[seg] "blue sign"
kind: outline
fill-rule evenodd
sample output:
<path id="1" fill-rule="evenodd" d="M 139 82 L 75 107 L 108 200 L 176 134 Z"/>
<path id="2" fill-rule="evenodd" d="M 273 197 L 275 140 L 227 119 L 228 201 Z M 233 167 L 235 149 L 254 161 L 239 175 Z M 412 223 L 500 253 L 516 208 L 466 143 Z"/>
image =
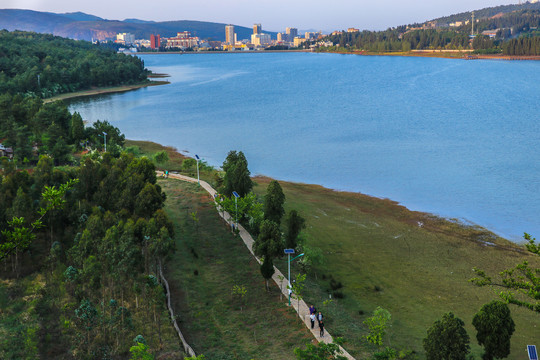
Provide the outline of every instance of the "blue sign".
<path id="1" fill-rule="evenodd" d="M 196 159 L 199 160 L 200 159 L 198 155 L 195 155 Z"/>
<path id="2" fill-rule="evenodd" d="M 284 253 L 287 254 L 294 254 L 295 252 L 295 250 L 293 249 L 284 249 Z"/>
<path id="3" fill-rule="evenodd" d="M 235 191 L 234 190 L 232 194 L 236 197 L 238 197 L 236 198 L 240 197 L 238 193 Z"/>

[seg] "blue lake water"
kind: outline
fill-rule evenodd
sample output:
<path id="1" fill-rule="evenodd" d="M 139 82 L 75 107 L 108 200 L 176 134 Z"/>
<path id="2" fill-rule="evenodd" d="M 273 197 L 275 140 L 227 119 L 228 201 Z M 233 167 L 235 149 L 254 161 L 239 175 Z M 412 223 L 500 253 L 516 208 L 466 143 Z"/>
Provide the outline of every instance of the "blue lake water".
<path id="1" fill-rule="evenodd" d="M 525 231 L 540 237 L 540 165 L 540 61 L 470 61 L 429 58 L 353 56 L 331 54 L 289 53 L 251 54 L 143 55 L 146 66 L 155 72 L 170 74 L 171 85 L 151 87 L 130 92 L 77 100 L 70 105 L 70 110 L 79 111 L 85 120 L 107 120 L 120 128 L 127 138 L 155 141 L 197 154 L 212 165 L 221 165 L 229 150 L 240 150 L 245 153 L 252 173 L 268 175 L 277 179 L 320 184 L 333 189 L 360 192 L 397 201 L 409 208 L 476 223 L 518 242 Z"/>

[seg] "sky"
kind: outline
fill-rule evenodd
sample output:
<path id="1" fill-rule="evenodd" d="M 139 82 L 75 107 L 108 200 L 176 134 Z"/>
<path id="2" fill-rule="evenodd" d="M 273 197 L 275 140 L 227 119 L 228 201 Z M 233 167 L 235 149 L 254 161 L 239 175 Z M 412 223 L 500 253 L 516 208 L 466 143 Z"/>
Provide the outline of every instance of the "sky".
<path id="1" fill-rule="evenodd" d="M 396 0 L 226 0 L 132 0 L 128 1 L 94 0 L 0 0 L 0 8 L 12 8 L 61 13 L 79 11 L 109 19 L 122 20 L 128 18 L 157 21 L 178 20 L 194 20 L 227 23 L 250 27 L 255 23 L 261 23 L 263 30 L 284 32 L 285 27 L 329 31 L 346 29 L 350 27 L 372 30 L 383 30 L 389 27 L 424 21 L 439 17 L 486 7 L 515 3 L 519 0 L 414 0 L 410 1 Z"/>

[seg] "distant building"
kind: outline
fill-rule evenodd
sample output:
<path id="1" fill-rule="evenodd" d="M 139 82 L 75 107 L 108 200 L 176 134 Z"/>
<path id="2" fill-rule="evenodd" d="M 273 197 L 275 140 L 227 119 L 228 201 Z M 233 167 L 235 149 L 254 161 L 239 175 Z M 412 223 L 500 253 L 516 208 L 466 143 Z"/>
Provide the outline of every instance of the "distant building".
<path id="1" fill-rule="evenodd" d="M 348 28 L 347 31 L 349 33 L 355 33 L 360 31 L 359 29 L 353 28 Z"/>
<path id="2" fill-rule="evenodd" d="M 119 43 L 125 45 L 131 45 L 135 43 L 135 38 L 134 34 L 128 33 L 118 33 L 116 36 L 116 41 L 114 42 Z"/>
<path id="3" fill-rule="evenodd" d="M 161 45 L 161 39 L 159 34 L 157 35 L 151 34 L 150 41 L 150 45 L 151 49 L 159 49 L 159 48 Z"/>
<path id="4" fill-rule="evenodd" d="M 4 146 L 1 142 L 0 144 L 0 157 L 8 157 L 9 159 L 13 159 L 13 155 L 14 153 L 12 148 Z"/>
<path id="5" fill-rule="evenodd" d="M 166 48 L 172 48 L 176 47 L 181 48 L 194 48 L 198 47 L 200 41 L 198 37 L 193 37 L 189 31 L 182 32 L 178 32 L 176 37 L 168 38 Z"/>
<path id="6" fill-rule="evenodd" d="M 285 41 L 284 38 L 284 34 L 282 33 L 277 33 L 277 40 L 278 42 L 282 42 Z"/>
<path id="7" fill-rule="evenodd" d="M 262 28 L 261 24 L 254 24 L 253 27 L 253 33 L 254 35 L 259 34 L 262 32 Z"/>
<path id="8" fill-rule="evenodd" d="M 267 45 L 271 43 L 271 36 L 270 34 L 260 33 L 259 34 L 255 34 L 251 35 L 251 43 L 256 46 L 263 46 Z"/>
<path id="9" fill-rule="evenodd" d="M 295 37 L 294 40 L 294 47 L 298 47 L 299 46 L 307 40 L 304 38 L 299 37 Z"/>
<path id="10" fill-rule="evenodd" d="M 496 30 L 487 30 L 482 32 L 482 35 L 487 36 L 489 36 L 489 38 L 495 38 L 499 29 L 494 29 Z"/>
<path id="11" fill-rule="evenodd" d="M 230 24 L 225 26 L 225 37 L 226 41 L 225 41 L 228 45 L 232 45 L 234 46 L 236 40 L 234 30 L 234 25 L 233 25 Z"/>
<path id="12" fill-rule="evenodd" d="M 287 27 L 286 29 L 287 41 L 293 42 L 294 40 L 298 35 L 298 29 L 296 28 Z"/>

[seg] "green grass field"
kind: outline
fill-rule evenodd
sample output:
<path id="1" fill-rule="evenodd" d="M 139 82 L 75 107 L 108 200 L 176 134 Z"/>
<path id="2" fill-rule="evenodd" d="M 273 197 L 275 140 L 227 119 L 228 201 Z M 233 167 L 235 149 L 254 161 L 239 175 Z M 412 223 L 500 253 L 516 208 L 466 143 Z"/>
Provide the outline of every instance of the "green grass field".
<path id="1" fill-rule="evenodd" d="M 477 344 L 471 319 L 483 304 L 497 298 L 496 289 L 476 287 L 468 281 L 474 274 L 471 268 L 478 267 L 493 275 L 526 259 L 537 267 L 539 260 L 525 252 L 523 247 L 497 237 L 481 228 L 464 226 L 456 222 L 409 210 L 387 199 L 379 199 L 356 193 L 338 192 L 314 185 L 280 182 L 286 195 L 286 210 L 295 209 L 308 221 L 305 232 L 309 245 L 323 250 L 325 264 L 308 273 L 305 299 L 307 303 L 313 303 L 326 314 L 326 325 L 331 334 L 346 338 L 345 348 L 358 359 L 368 358 L 377 350 L 361 338 L 368 332 L 362 323 L 378 305 L 390 311 L 393 319 L 384 344 L 397 348 L 414 350 L 423 359 L 422 341 L 428 328 L 446 312 L 451 311 L 465 322 L 474 356 L 479 359 L 483 350 Z M 196 347 L 222 354 L 261 354 L 251 347 L 248 335 L 233 335 L 234 348 L 218 343 L 219 334 L 228 333 L 239 324 L 243 327 L 250 323 L 240 317 L 222 318 L 216 308 L 234 305 L 230 290 L 246 265 L 251 268 L 252 280 L 242 279 L 250 293 L 264 288 L 257 268 L 239 239 L 232 238 L 219 223 L 209 227 L 202 225 L 205 220 L 200 215 L 198 235 L 189 214 L 195 210 L 199 214 L 216 212 L 210 204 L 203 201 L 207 196 L 204 192 L 198 193 L 202 202 L 195 205 L 179 188 L 163 185 L 169 196 L 167 206 L 169 213 L 180 226 L 179 252 L 183 258 L 172 261 L 172 275 L 180 281 L 177 291 L 181 297 L 179 305 L 186 326 L 194 327 L 192 339 Z M 539 314 L 511 305 L 512 316 L 517 325 L 512 340 L 511 359 L 527 359 L 525 347 L 540 338 Z M 327 307 L 322 304 L 329 297 L 331 277 L 343 284 L 344 299 L 334 299 Z M 257 177 L 254 191 L 262 198 L 270 178 Z M 264 316 L 250 320 L 251 326 L 259 328 L 273 327 Z M 245 254 L 244 266 L 230 260 L 237 252 L 228 251 L 234 247 Z M 212 250 L 226 241 L 225 248 L 210 255 L 202 255 L 198 252 Z M 292 345 L 283 354 L 265 358 L 292 358 Z M 284 337 L 268 347 L 277 348 L 291 337 Z M 286 260 L 275 263 L 282 271 L 286 271 Z M 268 312 L 288 312 L 280 308 L 267 307 Z M 295 262 L 293 266 L 293 278 L 300 270 Z M 203 236 L 201 228 L 212 230 Z M 245 316 L 242 311 L 236 310 L 235 315 Z M 200 257 L 193 257 L 192 247 Z M 209 299 L 207 303 L 197 299 Z"/>
<path id="2" fill-rule="evenodd" d="M 166 211 L 176 227 L 177 251 L 167 263 L 166 275 L 170 284 L 176 313 L 184 335 L 197 354 L 204 354 L 207 359 L 292 359 L 294 347 L 301 347 L 314 339 L 293 310 L 280 301 L 279 289 L 274 284 L 268 293 L 258 265 L 239 237 L 233 236 L 226 225 L 219 217 L 207 193 L 195 184 L 170 179 L 160 180 L 159 184 L 167 194 Z M 243 301 L 237 296 L 233 296 L 232 291 L 234 285 L 244 286 L 248 291 Z"/>
<path id="3" fill-rule="evenodd" d="M 317 269 L 318 280 L 309 274 L 306 300 L 321 308 L 322 301 L 328 298 L 329 276 L 343 283 L 344 299 L 336 299 L 327 309 L 327 327 L 332 334 L 345 337 L 348 341 L 345 347 L 357 358 L 364 358 L 373 350 L 361 338 L 366 332 L 362 322 L 379 305 L 392 313 L 392 325 L 385 343 L 401 349 L 411 349 L 423 354 L 422 342 L 428 328 L 446 312 L 451 311 L 465 322 L 471 341 L 472 352 L 479 358 L 482 350 L 476 343 L 476 333 L 471 324 L 474 315 L 484 303 L 496 298 L 494 291 L 487 288 L 478 288 L 467 281 L 474 276 L 472 268 L 478 267 L 493 275 L 526 259 L 538 265 L 538 259 L 521 250 L 522 248 L 481 229 L 467 227 L 426 214 L 410 211 L 389 200 L 378 199 L 358 194 L 333 191 L 319 186 L 280 182 L 286 195 L 286 208 L 298 210 L 307 220 L 306 232 L 310 245 L 322 248 L 326 262 L 324 267 Z M 510 306 L 516 329 L 512 341 L 511 359 L 526 359 L 525 345 L 533 343 L 540 337 L 540 329 L 536 326 L 540 315 L 514 306 Z M 264 194 L 269 178 L 256 178 L 255 192 Z M 285 261 L 280 264 L 285 269 Z"/>

